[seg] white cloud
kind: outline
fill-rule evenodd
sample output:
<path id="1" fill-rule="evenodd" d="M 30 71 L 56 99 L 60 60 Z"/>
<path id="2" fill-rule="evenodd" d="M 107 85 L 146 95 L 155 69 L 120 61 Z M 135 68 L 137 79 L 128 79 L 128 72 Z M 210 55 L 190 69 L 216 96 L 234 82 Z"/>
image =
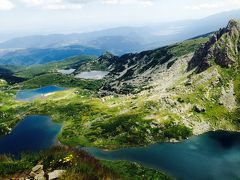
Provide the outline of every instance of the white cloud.
<path id="1" fill-rule="evenodd" d="M 80 2 L 74 1 L 70 1 L 58 0 L 54 0 L 51 2 L 47 1 L 49 2 L 45 4 L 45 8 L 47 9 L 54 10 L 71 10 L 80 9 L 82 8 L 82 4 L 81 0 Z"/>
<path id="2" fill-rule="evenodd" d="M 235 6 L 235 8 L 240 8 L 240 0 L 232 0 L 232 2 Z"/>
<path id="3" fill-rule="evenodd" d="M 57 10 L 72 10 L 81 9 L 83 4 L 86 1 L 84 0 L 79 0 L 81 1 L 73 0 L 22 0 L 23 3 L 28 6 L 32 6 L 41 7 L 42 9 Z"/>
<path id="4" fill-rule="evenodd" d="M 147 0 L 143 1 L 140 2 L 140 3 L 145 6 L 152 6 L 154 4 L 153 1 Z"/>
<path id="5" fill-rule="evenodd" d="M 208 9 L 216 9 L 220 7 L 220 6 L 221 5 L 217 4 L 203 3 L 205 4 L 193 5 L 189 5 L 185 6 L 185 9 L 197 10 Z"/>
<path id="6" fill-rule="evenodd" d="M 206 10 L 222 10 L 220 11 L 225 10 L 225 11 L 229 10 L 236 9 L 240 8 L 240 0 L 216 0 L 215 2 L 209 3 L 202 3 L 191 5 L 186 5 L 184 8 L 188 10 L 195 10 L 199 11 Z"/>
<path id="7" fill-rule="evenodd" d="M 25 6 L 30 7 L 34 7 L 34 6 L 42 9 L 59 10 L 72 10 L 81 9 L 84 5 L 92 3 L 95 3 L 105 5 L 125 5 L 149 7 L 154 7 L 155 4 L 159 6 L 161 5 L 168 4 L 169 8 L 174 7 L 174 2 L 178 0 L 170 0 L 166 2 L 162 0 L 14 0 L 24 3 Z M 185 2 L 180 3 L 184 9 L 189 10 L 201 12 L 199 11 L 211 11 L 213 12 L 218 11 L 222 11 L 240 8 L 240 0 L 211 0 L 210 2 L 206 0 L 192 0 L 190 4 L 189 4 Z M 15 1 L 13 0 L 0 0 L 0 5 L 2 1 L 3 2 L 7 2 L 11 4 L 13 7 L 13 4 L 9 1 Z"/>
<path id="8" fill-rule="evenodd" d="M 27 6 L 30 7 L 28 6 L 33 7 L 31 6 L 39 7 L 43 9 L 56 10 L 74 10 L 81 9 L 85 4 L 93 2 L 104 4 L 117 5 L 135 5 L 148 6 L 152 6 L 154 0 L 19 0 Z"/>
<path id="9" fill-rule="evenodd" d="M 27 5 L 31 6 L 35 5 L 39 5 L 42 4 L 42 0 L 23 0 L 21 1 Z"/>
<path id="10" fill-rule="evenodd" d="M 64 3 L 60 3 L 62 2 L 58 3 L 51 3 L 46 5 L 45 8 L 51 10 L 74 10 L 81 9 L 82 7 L 82 5 L 80 4 Z"/>
<path id="11" fill-rule="evenodd" d="M 102 0 L 102 3 L 105 4 L 121 5 L 127 5 L 132 4 L 136 5 L 151 6 L 153 5 L 153 1 L 155 0 Z"/>
<path id="12" fill-rule="evenodd" d="M 7 0 L 0 0 L 0 10 L 4 10 L 4 11 L 13 9 L 15 7 L 13 3 L 11 1 Z"/>

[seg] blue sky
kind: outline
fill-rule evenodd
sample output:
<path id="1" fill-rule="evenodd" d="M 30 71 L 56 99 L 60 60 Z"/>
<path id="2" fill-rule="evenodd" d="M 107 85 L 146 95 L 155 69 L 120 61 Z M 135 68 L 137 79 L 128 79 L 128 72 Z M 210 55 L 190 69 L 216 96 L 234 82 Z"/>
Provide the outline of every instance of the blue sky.
<path id="1" fill-rule="evenodd" d="M 1 26 L 0 30 L 0 34 L 7 34 L 16 33 L 21 34 L 33 33 L 64 33 L 81 32 L 111 27 L 122 26 L 139 25 L 158 22 L 201 18 L 212 14 L 235 9 L 240 9 L 240 0 L 0 0 L 0 22 Z"/>

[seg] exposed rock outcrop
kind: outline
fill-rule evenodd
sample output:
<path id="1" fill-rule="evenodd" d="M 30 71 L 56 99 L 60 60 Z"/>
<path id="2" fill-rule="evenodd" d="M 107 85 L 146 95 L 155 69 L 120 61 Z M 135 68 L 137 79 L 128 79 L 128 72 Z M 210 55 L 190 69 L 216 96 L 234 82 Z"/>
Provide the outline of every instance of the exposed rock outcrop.
<path id="1" fill-rule="evenodd" d="M 55 170 L 51 172 L 48 173 L 44 171 L 43 165 L 37 165 L 33 167 L 30 173 L 27 177 L 22 177 L 17 179 L 22 180 L 56 180 L 60 178 L 64 175 L 65 172 L 66 174 L 66 170 Z"/>
<path id="2" fill-rule="evenodd" d="M 223 105 L 228 109 L 230 110 L 234 110 L 237 106 L 236 97 L 235 99 L 234 92 L 234 86 L 233 81 L 231 81 L 228 83 L 228 87 L 226 88 L 222 87 L 221 98 L 220 96 L 220 101 L 219 103 Z"/>
<path id="3" fill-rule="evenodd" d="M 198 73 L 202 72 L 207 69 L 215 63 L 220 66 L 226 68 L 234 67 L 239 65 L 239 61 L 240 41 L 240 21 L 234 20 L 230 20 L 226 28 L 221 29 L 212 36 L 212 38 L 197 51 L 192 59 L 189 63 L 188 67 L 188 71 L 192 70 L 196 67 L 196 72 Z"/>
<path id="4" fill-rule="evenodd" d="M 199 105 L 195 105 L 194 107 L 194 111 L 198 113 L 205 112 L 207 110 L 205 108 Z"/>
<path id="5" fill-rule="evenodd" d="M 63 170 L 55 170 L 55 171 L 48 173 L 48 180 L 54 180 L 59 178 L 67 171 Z"/>
<path id="6" fill-rule="evenodd" d="M 32 170 L 29 175 L 30 175 L 30 177 L 35 179 L 36 180 L 46 180 L 45 176 L 45 172 L 43 170 L 43 165 L 36 165 L 36 166 L 32 168 Z"/>

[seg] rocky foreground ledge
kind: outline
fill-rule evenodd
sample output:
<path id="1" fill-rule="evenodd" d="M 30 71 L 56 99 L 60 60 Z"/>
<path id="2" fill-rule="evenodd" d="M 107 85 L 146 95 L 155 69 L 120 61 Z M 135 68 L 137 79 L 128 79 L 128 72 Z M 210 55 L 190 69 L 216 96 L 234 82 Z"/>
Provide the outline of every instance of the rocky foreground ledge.
<path id="1" fill-rule="evenodd" d="M 67 171 L 65 170 L 55 170 L 51 172 L 47 173 L 44 170 L 43 165 L 37 165 L 33 167 L 30 173 L 27 177 L 22 177 L 18 179 L 21 180 L 51 180 L 58 179 Z"/>

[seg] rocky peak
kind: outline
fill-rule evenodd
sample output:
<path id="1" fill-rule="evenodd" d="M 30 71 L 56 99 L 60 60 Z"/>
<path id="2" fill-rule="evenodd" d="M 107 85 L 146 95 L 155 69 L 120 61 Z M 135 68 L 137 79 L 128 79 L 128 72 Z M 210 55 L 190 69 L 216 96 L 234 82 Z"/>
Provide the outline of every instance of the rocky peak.
<path id="1" fill-rule="evenodd" d="M 107 67 L 110 66 L 113 62 L 114 64 L 117 58 L 118 60 L 118 56 L 116 56 L 109 52 L 106 52 L 98 58 L 97 61 L 99 64 L 105 64 L 103 65 Z"/>
<path id="2" fill-rule="evenodd" d="M 238 66 L 240 64 L 239 60 L 240 54 L 239 55 L 240 49 L 240 21 L 236 20 L 230 20 L 226 28 L 221 29 L 212 36 L 209 41 L 200 48 L 194 55 L 188 66 L 188 70 L 192 70 L 196 67 L 196 72 L 200 73 L 215 64 L 225 68 L 229 68 L 234 66 Z"/>
<path id="3" fill-rule="evenodd" d="M 233 28 L 240 29 L 240 20 L 237 20 L 233 19 L 231 20 L 230 20 L 227 26 L 227 29 L 230 30 L 235 29 Z"/>
<path id="4" fill-rule="evenodd" d="M 98 58 L 105 59 L 110 59 L 114 57 L 114 55 L 110 52 L 106 51 L 103 55 Z"/>

